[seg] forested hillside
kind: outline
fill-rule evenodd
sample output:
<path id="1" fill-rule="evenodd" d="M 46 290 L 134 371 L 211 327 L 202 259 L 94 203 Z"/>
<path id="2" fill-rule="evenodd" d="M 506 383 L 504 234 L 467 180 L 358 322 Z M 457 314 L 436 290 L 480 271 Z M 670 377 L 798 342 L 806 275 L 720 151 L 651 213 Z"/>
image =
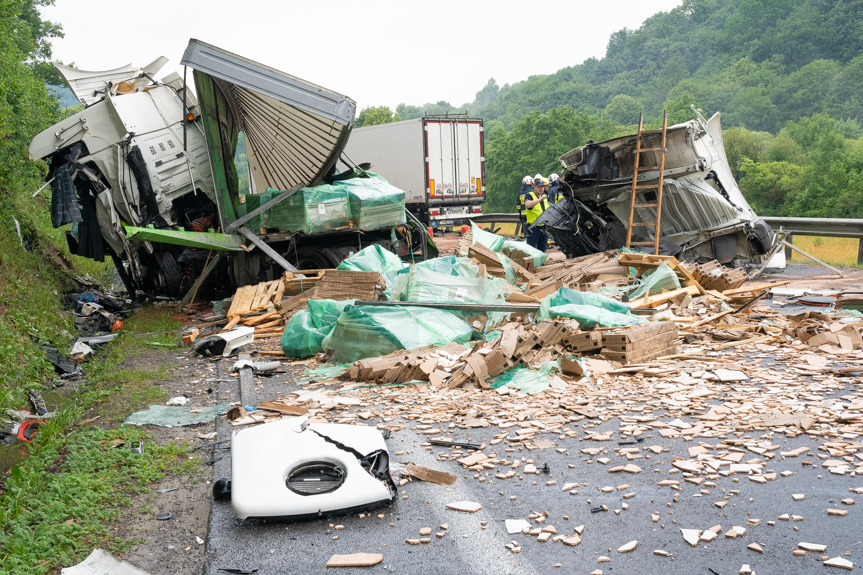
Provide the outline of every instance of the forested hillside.
<path id="1" fill-rule="evenodd" d="M 765 215 L 863 217 L 863 131 L 863 0 L 803 0 L 791 3 L 781 0 L 685 0 L 679 8 L 652 16 L 637 30 L 622 29 L 611 36 L 604 59 L 592 58 L 549 75 L 532 77 L 517 84 L 499 87 L 492 78 L 477 94 L 475 101 L 456 107 L 446 102 L 416 106 L 402 104 L 394 111 L 402 120 L 428 113 L 463 112 L 486 119 L 489 196 L 487 211 L 511 211 L 511 197 L 525 173 L 557 171 L 557 156 L 591 138 L 596 140 L 631 131 L 642 109 L 654 123 L 666 108 L 673 123 L 692 118 L 691 103 L 708 115 L 721 111 L 728 150 L 741 185 L 757 211 Z M 580 61 L 577 38 L 568 38 L 564 27 L 550 41 L 571 52 L 574 63 Z"/>

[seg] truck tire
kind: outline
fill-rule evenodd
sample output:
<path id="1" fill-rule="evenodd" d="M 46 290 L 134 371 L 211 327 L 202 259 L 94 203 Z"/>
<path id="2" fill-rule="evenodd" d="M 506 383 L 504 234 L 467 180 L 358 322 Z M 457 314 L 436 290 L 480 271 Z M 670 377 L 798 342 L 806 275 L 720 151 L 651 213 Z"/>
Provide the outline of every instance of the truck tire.
<path id="1" fill-rule="evenodd" d="M 769 225 L 763 219 L 759 219 L 754 222 L 751 230 L 747 236 L 747 241 L 752 251 L 757 255 L 765 255 L 772 249 L 775 233 Z"/>
<path id="2" fill-rule="evenodd" d="M 294 265 L 301 270 L 326 269 L 334 267 L 334 265 L 325 254 L 318 250 L 304 247 L 296 250 Z"/>
<path id="3" fill-rule="evenodd" d="M 153 256 L 158 266 L 158 270 L 154 279 L 156 290 L 171 297 L 179 296 L 181 280 L 180 272 L 175 259 L 170 252 L 154 252 Z"/>

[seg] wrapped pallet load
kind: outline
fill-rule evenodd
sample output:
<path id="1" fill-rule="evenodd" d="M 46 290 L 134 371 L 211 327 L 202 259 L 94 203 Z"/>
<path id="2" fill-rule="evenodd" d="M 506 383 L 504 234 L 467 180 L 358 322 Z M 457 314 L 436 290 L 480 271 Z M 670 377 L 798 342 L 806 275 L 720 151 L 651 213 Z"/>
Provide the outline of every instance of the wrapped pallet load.
<path id="1" fill-rule="evenodd" d="M 269 222 L 268 227 L 293 232 L 315 233 L 329 231 L 350 225 L 351 215 L 345 188 L 340 185 L 334 185 L 325 184 L 319 186 L 302 188 L 286 200 L 268 210 Z M 275 199 L 281 192 L 268 188 L 267 192 Z"/>
<path id="2" fill-rule="evenodd" d="M 347 191 L 351 215 L 357 228 L 361 230 L 367 230 L 405 224 L 405 192 L 388 183 L 385 179 L 369 172 L 370 177 L 361 177 L 353 178 L 339 182 Z"/>

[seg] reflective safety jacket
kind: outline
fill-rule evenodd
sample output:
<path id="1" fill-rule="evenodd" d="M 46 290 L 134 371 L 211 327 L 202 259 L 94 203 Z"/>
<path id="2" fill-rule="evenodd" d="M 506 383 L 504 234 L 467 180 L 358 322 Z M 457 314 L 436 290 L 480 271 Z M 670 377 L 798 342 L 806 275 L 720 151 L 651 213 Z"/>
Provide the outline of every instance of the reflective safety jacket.
<path id="1" fill-rule="evenodd" d="M 526 210 L 526 219 L 528 224 L 532 223 L 549 207 L 549 203 L 547 199 L 545 199 L 532 206 L 534 207 Z M 525 196 L 525 201 L 533 201 L 540 198 L 532 191 Z"/>
<path id="2" fill-rule="evenodd" d="M 550 199 L 551 203 L 555 204 L 561 200 L 562 200 L 564 196 L 562 186 L 560 186 L 559 182 L 555 182 L 550 188 L 548 194 L 548 198 Z"/>
<path id="3" fill-rule="evenodd" d="M 533 191 L 533 186 L 528 184 L 522 184 L 518 197 L 517 202 L 517 209 L 519 214 L 524 214 L 526 210 L 525 205 L 525 198 L 527 194 Z"/>

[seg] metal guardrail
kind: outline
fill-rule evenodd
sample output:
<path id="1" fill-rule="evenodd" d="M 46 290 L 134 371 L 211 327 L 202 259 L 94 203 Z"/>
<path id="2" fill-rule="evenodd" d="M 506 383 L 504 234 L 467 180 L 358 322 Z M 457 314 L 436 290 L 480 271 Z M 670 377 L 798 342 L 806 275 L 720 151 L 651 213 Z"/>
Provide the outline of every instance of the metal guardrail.
<path id="1" fill-rule="evenodd" d="M 863 219 L 821 218 L 775 217 L 764 217 L 763 219 L 776 231 L 784 231 L 791 234 L 814 236 L 831 237 L 863 238 Z"/>
<path id="2" fill-rule="evenodd" d="M 788 241 L 793 243 L 793 236 L 797 235 L 829 237 L 856 238 L 861 240 L 858 249 L 858 264 L 863 264 L 863 219 L 835 218 L 769 217 L 762 218 L 776 231 L 782 231 L 789 234 Z M 496 213 L 494 214 L 481 214 L 470 218 L 477 223 L 516 223 L 520 221 L 517 213 Z"/>

